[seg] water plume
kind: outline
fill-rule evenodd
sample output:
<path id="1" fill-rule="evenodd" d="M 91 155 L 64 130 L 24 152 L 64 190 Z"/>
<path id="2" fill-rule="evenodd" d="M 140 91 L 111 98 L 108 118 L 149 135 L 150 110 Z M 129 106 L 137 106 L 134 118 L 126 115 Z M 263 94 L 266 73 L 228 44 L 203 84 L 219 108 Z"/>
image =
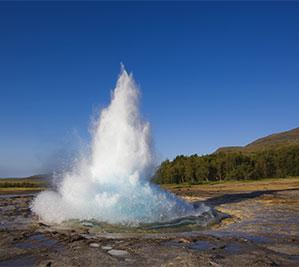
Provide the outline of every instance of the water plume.
<path id="1" fill-rule="evenodd" d="M 203 205 L 196 208 L 174 195 L 151 183 L 150 179 L 155 169 L 155 158 L 151 143 L 149 123 L 143 121 L 139 113 L 139 91 L 132 76 L 123 67 L 113 93 L 110 105 L 103 109 L 94 127 L 90 152 L 78 162 L 72 171 L 65 173 L 57 192 L 51 191 L 44 191 L 35 198 L 32 204 L 32 210 L 43 220 L 49 223 L 60 223 L 71 219 L 92 220 L 114 224 L 136 225 L 145 223 L 166 222 L 189 216 L 198 216 L 210 209 Z"/>

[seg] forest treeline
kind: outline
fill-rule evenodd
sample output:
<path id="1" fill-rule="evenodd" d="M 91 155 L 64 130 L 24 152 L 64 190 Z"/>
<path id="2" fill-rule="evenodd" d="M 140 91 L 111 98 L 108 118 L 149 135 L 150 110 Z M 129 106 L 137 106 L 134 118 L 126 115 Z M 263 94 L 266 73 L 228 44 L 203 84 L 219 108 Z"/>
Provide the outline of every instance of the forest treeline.
<path id="1" fill-rule="evenodd" d="M 0 180 L 0 188 L 20 188 L 18 187 L 25 188 L 38 188 L 42 186 L 44 184 L 38 183 L 34 183 L 22 182 L 16 183 L 18 182 L 1 182 Z"/>
<path id="2" fill-rule="evenodd" d="M 229 153 L 221 152 L 208 155 L 198 156 L 199 155 L 184 156 L 182 155 L 178 156 L 172 161 L 167 160 L 163 162 L 158 169 L 153 179 L 157 183 L 163 184 L 174 183 L 184 183 L 197 184 L 211 181 L 242 180 L 285 177 L 294 176 L 299 176 L 299 146 L 288 146 L 275 149 L 251 153 L 233 152 Z"/>

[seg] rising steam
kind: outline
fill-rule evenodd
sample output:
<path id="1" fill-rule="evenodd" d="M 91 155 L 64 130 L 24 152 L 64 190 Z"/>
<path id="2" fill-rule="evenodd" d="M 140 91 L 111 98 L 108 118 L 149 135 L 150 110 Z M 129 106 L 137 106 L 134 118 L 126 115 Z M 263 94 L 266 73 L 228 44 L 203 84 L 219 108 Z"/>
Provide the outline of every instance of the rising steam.
<path id="1" fill-rule="evenodd" d="M 49 223 L 59 223 L 71 219 L 88 220 L 92 219 L 107 223 L 136 225 L 143 223 L 164 222 L 188 216 L 197 216 L 210 209 L 204 205 L 196 209 L 190 204 L 170 193 L 153 184 L 149 181 L 154 169 L 154 158 L 151 143 L 149 124 L 140 118 L 138 103 L 139 93 L 133 78 L 122 68 L 110 105 L 102 111 L 93 131 L 90 155 L 84 157 L 71 172 L 65 174 L 58 192 L 46 191 L 39 194 L 32 203 L 32 210 L 43 220 Z"/>

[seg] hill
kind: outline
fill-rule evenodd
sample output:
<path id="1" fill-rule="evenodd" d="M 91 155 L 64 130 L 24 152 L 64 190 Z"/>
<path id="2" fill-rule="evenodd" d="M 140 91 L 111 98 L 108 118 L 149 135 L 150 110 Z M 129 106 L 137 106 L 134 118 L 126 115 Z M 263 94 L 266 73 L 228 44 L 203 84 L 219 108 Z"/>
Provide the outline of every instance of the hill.
<path id="1" fill-rule="evenodd" d="M 160 184 L 175 183 L 185 183 L 198 184 L 202 183 L 229 180 L 247 180 L 267 178 L 282 178 L 299 176 L 299 128 L 288 131 L 274 134 L 258 139 L 251 143 L 243 147 L 224 147 L 209 155 L 198 156 L 197 154 L 189 156 L 178 156 L 172 161 L 167 160 L 162 163 L 156 172 L 153 180 Z"/>
<path id="2" fill-rule="evenodd" d="M 218 149 L 217 149 L 215 153 L 224 152 L 224 153 L 239 152 L 259 152 L 267 150 L 274 150 L 279 149 L 283 147 L 298 145 L 299 147 L 299 128 L 296 128 L 291 130 L 278 133 L 272 134 L 268 136 L 260 138 L 250 143 L 245 146 L 236 146 L 222 147 Z"/>

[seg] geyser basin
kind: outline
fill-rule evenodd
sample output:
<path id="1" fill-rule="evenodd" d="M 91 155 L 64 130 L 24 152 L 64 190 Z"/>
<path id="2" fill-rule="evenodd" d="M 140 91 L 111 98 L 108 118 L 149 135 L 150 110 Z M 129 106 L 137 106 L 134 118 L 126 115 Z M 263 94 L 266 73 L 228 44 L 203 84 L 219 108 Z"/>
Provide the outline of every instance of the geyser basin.
<path id="1" fill-rule="evenodd" d="M 210 210 L 207 212 L 203 212 L 201 215 L 197 216 L 182 217 L 171 221 L 165 222 L 145 223 L 141 223 L 137 225 L 111 224 L 94 220 L 69 220 L 54 226 L 54 230 L 65 229 L 80 229 L 81 232 L 85 232 L 87 238 L 91 237 L 95 235 L 99 237 L 110 238 L 127 238 L 142 237 L 146 238 L 151 237 L 161 238 L 159 237 L 182 236 L 189 236 L 201 232 L 209 226 L 219 223 L 223 219 L 228 217 L 223 214 Z"/>
<path id="2" fill-rule="evenodd" d="M 82 220 L 93 220 L 104 223 L 134 226 L 144 224 L 172 222 L 184 218 L 199 218 L 204 213 L 214 217 L 209 207 L 202 204 L 195 208 L 192 204 L 187 203 L 173 194 L 163 190 L 158 186 L 151 183 L 150 178 L 154 171 L 155 164 L 148 123 L 143 121 L 140 117 L 138 104 L 139 92 L 132 76 L 122 68 L 110 105 L 102 111 L 93 131 L 90 153 L 84 157 L 76 165 L 71 172 L 65 174 L 58 192 L 46 191 L 39 194 L 32 203 L 32 210 L 44 221 L 48 223 L 59 223 L 73 219 Z"/>

